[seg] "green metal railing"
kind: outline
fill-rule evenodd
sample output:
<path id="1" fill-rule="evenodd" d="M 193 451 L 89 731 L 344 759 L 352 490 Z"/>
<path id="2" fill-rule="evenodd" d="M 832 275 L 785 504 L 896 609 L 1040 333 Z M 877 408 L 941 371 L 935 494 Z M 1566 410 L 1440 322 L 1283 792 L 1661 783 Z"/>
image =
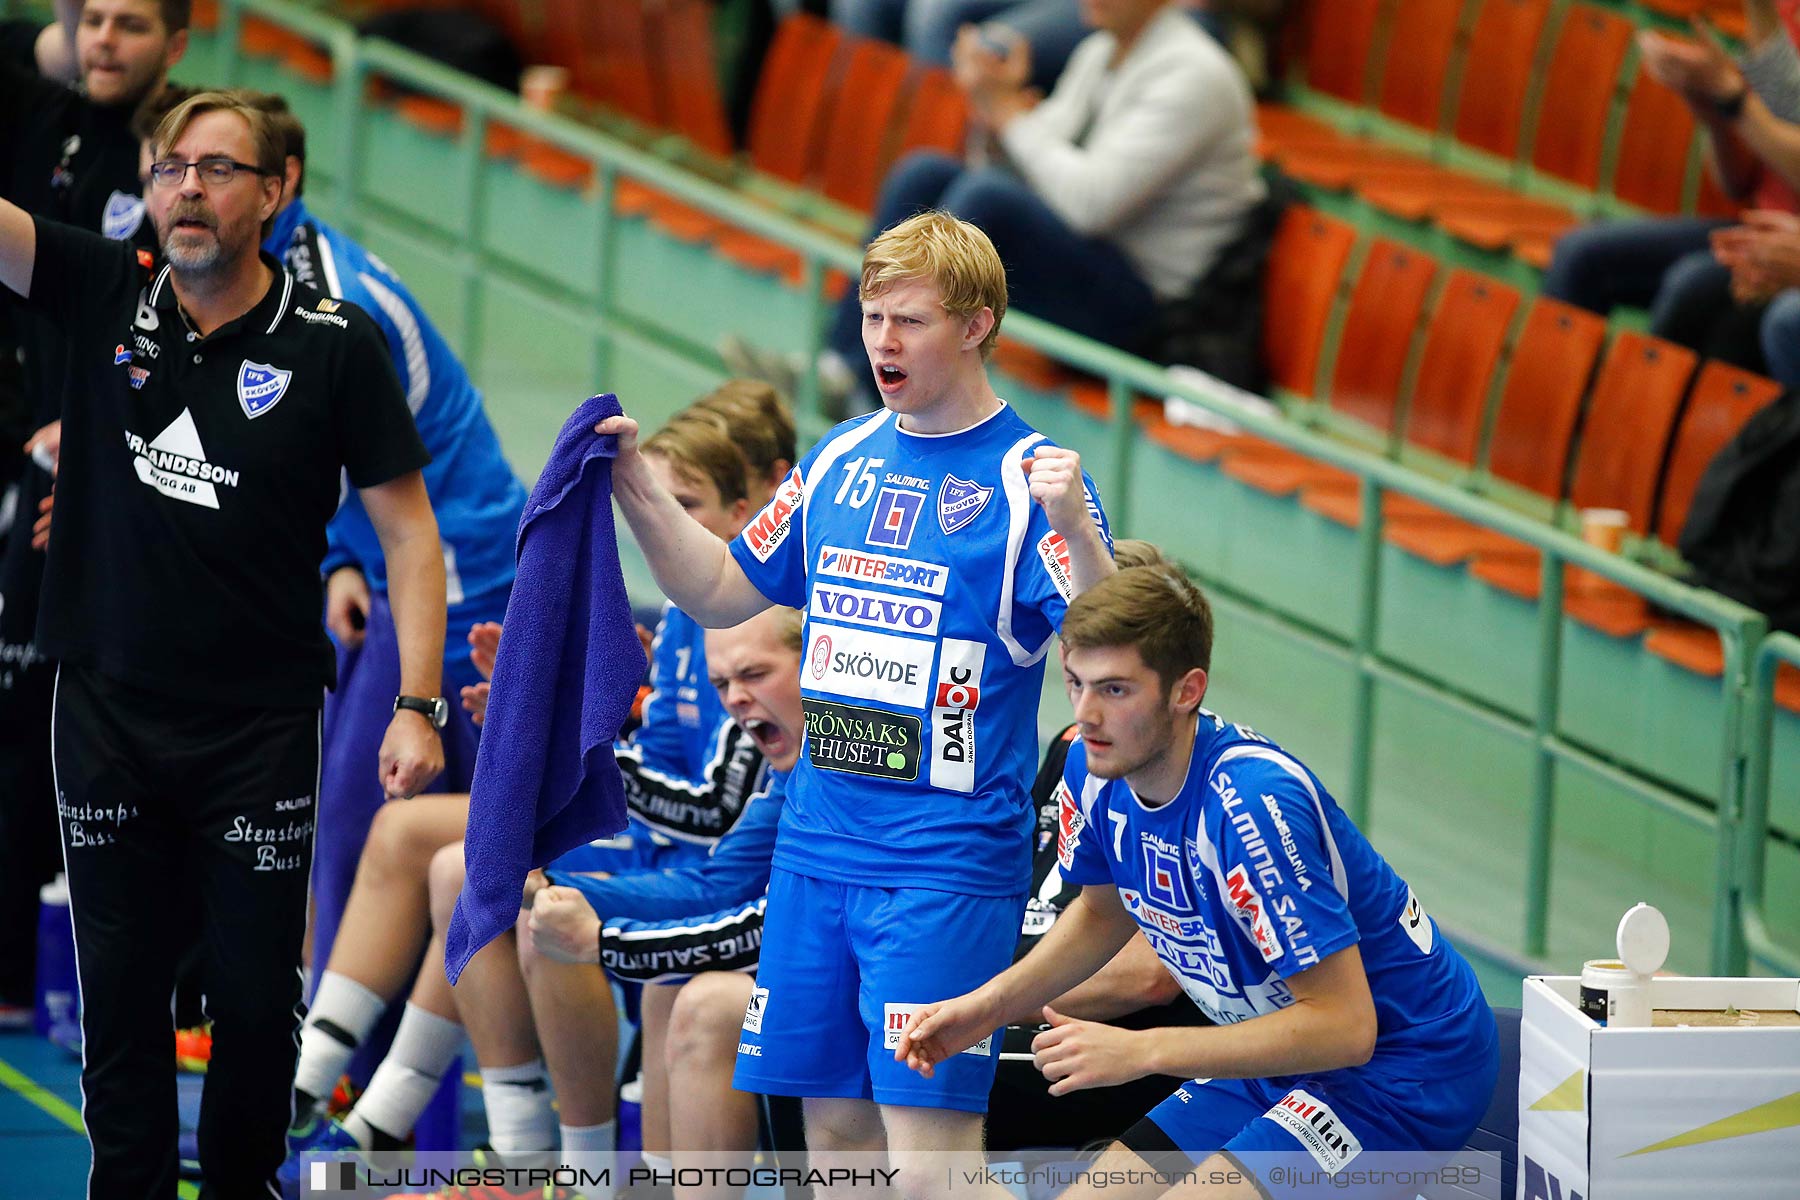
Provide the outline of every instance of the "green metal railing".
<path id="1" fill-rule="evenodd" d="M 1775 943 L 1764 918 L 1763 865 L 1767 841 L 1775 663 L 1800 661 L 1800 639 L 1769 633 L 1764 616 L 1713 593 L 1692 588 L 1470 492 L 1440 483 L 1384 458 L 1324 438 L 1285 420 L 1241 409 L 1229 387 L 1178 381 L 1153 364 L 1020 314 L 1008 313 L 1007 334 L 1071 366 L 1108 380 L 1112 433 L 1094 472 L 1107 492 L 1115 531 L 1131 530 L 1129 481 L 1143 437 L 1132 411 L 1135 394 L 1180 396 L 1237 422 L 1252 433 L 1358 476 L 1362 503 L 1357 539 L 1356 614 L 1351 637 L 1332 636 L 1237 592 L 1198 565 L 1209 586 L 1260 612 L 1286 635 L 1326 651 L 1354 670 L 1347 808 L 1360 825 L 1368 827 L 1377 683 L 1408 689 L 1529 745 L 1533 754 L 1523 947 L 1534 960 L 1546 955 L 1557 772 L 1584 770 L 1714 839 L 1711 969 L 1718 973 L 1741 974 L 1752 959 L 1769 968 L 1800 974 L 1800 953 Z M 459 345 L 470 358 L 479 354 L 481 297 L 492 279 L 522 280 L 551 311 L 593 329 L 593 378 L 607 378 L 617 342 L 672 351 L 696 363 L 717 364 L 712 351 L 622 310 L 618 302 L 616 189 L 620 178 L 632 179 L 799 253 L 804 263 L 806 362 L 816 360 L 826 314 L 823 282 L 827 269 L 857 270 L 857 249 L 633 145 L 575 122 L 524 107 L 516 98 L 383 41 L 358 39 L 344 23 L 284 0 L 224 0 L 219 33 L 223 82 L 239 79 L 239 35 L 245 14 L 267 19 L 324 47 L 332 57 L 335 125 L 313 170 L 326 169 L 335 218 L 349 230 L 383 217 L 382 203 L 359 193 L 357 167 L 368 83 L 377 76 L 458 104 L 463 115 L 452 187 L 463 219 L 453 227 L 438 224 L 437 203 L 385 219 L 415 237 L 426 228 L 463 283 Z M 1725 653 L 1718 741 L 1722 766 L 1716 795 L 1696 797 L 1579 745 L 1560 733 L 1564 580 L 1570 567 L 1585 570 L 1718 632 Z M 1382 588 L 1383 495 L 1408 495 L 1527 544 L 1542 553 L 1533 704 L 1526 718 L 1470 696 L 1380 653 L 1377 634 Z M 600 249 L 592 286 L 578 290 L 493 255 L 483 237 L 488 129 L 495 121 L 586 159 L 595 167 L 597 187 L 585 204 L 591 224 L 579 233 Z M 803 430 L 815 436 L 827 426 L 810 371 L 795 396 Z"/>
<path id="2" fill-rule="evenodd" d="M 1723 901 L 1729 909 L 1723 921 L 1743 933 L 1744 944 L 1733 948 L 1753 961 L 1785 975 L 1800 974 L 1800 953 L 1779 944 L 1769 931 L 1766 915 L 1766 867 L 1769 838 L 1768 812 L 1772 787 L 1774 692 L 1778 667 L 1783 664 L 1800 667 L 1800 638 L 1788 633 L 1773 633 L 1759 644 L 1752 659 L 1745 717 L 1747 778 L 1743 798 L 1745 807 L 1734 824 L 1737 891 Z"/>

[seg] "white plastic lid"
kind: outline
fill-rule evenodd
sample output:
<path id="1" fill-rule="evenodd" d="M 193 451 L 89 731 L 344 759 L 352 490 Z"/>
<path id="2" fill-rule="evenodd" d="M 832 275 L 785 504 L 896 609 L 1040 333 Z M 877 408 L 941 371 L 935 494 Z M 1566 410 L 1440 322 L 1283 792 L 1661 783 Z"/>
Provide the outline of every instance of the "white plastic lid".
<path id="1" fill-rule="evenodd" d="M 1670 946 L 1670 932 L 1666 919 L 1659 909 L 1641 901 L 1625 913 L 1619 924 L 1616 939 L 1620 960 L 1637 975 L 1649 976 L 1661 969 L 1666 961 Z"/>

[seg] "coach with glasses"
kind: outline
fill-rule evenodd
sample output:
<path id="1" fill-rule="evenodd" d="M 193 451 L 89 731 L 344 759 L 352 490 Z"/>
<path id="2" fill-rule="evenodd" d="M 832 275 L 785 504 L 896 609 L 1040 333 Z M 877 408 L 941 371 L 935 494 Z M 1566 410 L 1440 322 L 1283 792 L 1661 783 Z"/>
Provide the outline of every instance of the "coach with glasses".
<path id="1" fill-rule="evenodd" d="M 383 787 L 406 797 L 442 769 L 437 728 L 446 593 L 441 549 L 420 470 L 427 460 L 377 329 L 358 308 L 311 294 L 257 247 L 280 198 L 284 147 L 264 114 L 214 92 L 180 104 L 158 127 L 148 204 L 165 260 L 0 204 L 0 281 L 60 327 L 73 343 L 54 519 L 37 639 L 60 663 L 54 707 L 53 755 L 82 989 L 84 1119 L 95 1151 L 88 1196 L 175 1200 L 177 1175 L 170 997 L 180 932 L 176 881 L 190 877 L 202 901 L 207 1011 L 214 1022 L 214 1049 L 201 1108 L 198 1148 L 209 1195 L 225 1200 L 269 1195 L 285 1152 L 308 879 L 317 799 L 320 705 L 335 662 L 321 625 L 320 563 L 343 472 L 359 490 L 388 559 L 404 689 L 380 753 Z"/>

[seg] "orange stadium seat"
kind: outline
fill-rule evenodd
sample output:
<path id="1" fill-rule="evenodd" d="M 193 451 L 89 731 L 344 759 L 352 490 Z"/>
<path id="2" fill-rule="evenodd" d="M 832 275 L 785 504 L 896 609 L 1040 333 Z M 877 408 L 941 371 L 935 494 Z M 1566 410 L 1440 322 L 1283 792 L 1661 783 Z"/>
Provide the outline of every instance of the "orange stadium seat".
<path id="1" fill-rule="evenodd" d="M 1546 77 L 1532 149 L 1532 162 L 1537 170 L 1591 190 L 1598 185 L 1601 161 L 1620 71 L 1636 29 L 1625 17 L 1583 3 L 1569 8 Z M 1528 237 L 1540 240 L 1556 236 L 1579 222 L 1576 214 L 1560 204 L 1503 193 L 1468 200 L 1456 194 L 1430 209 L 1442 228 L 1453 235 L 1483 249 L 1502 250 Z"/>
<path id="2" fill-rule="evenodd" d="M 1441 124 L 1445 88 L 1461 27 L 1461 5 L 1443 0 L 1399 0 L 1389 26 L 1388 49 L 1379 92 L 1378 108 L 1384 115 L 1431 133 Z M 1330 138 L 1313 140 L 1295 136 L 1272 145 L 1271 155 L 1288 173 L 1305 182 L 1332 188 L 1345 188 L 1358 167 L 1416 160 L 1375 139 Z"/>
<path id="3" fill-rule="evenodd" d="M 1681 211 L 1695 123 L 1691 111 L 1676 91 L 1659 84 L 1640 68 L 1627 101 L 1611 192 L 1619 199 L 1653 212 L 1672 214 Z"/>
<path id="4" fill-rule="evenodd" d="M 1327 400 L 1333 411 L 1384 437 L 1392 434 L 1405 371 L 1438 264 L 1429 256 L 1387 239 L 1374 240 L 1350 299 Z M 1283 496 L 1342 473 L 1296 452 L 1256 439 L 1248 439 L 1225 452 L 1224 473 L 1260 490 Z"/>
<path id="5" fill-rule="evenodd" d="M 837 90 L 838 59 L 846 38 L 836 26 L 808 14 L 796 13 L 783 21 L 764 61 L 752 107 L 747 149 L 753 168 L 791 184 L 806 184 L 819 162 L 828 115 Z M 803 263 L 798 254 L 746 231 L 734 229 L 709 216 L 690 210 L 689 214 L 673 213 L 659 218 L 658 225 L 680 240 L 711 241 L 720 254 L 749 269 L 777 274 L 792 284 L 800 281 Z"/>
<path id="6" fill-rule="evenodd" d="M 820 189 L 832 200 L 866 213 L 873 209 L 882 179 L 890 162 L 904 85 L 908 77 L 909 59 L 905 52 L 886 42 L 856 39 L 850 49 L 839 90 L 844 97 L 855 97 L 855 102 L 834 105 L 828 117 L 820 173 Z"/>
<path id="7" fill-rule="evenodd" d="M 1720 362 L 1710 360 L 1702 368 L 1678 431 L 1663 484 L 1656 529 L 1657 537 L 1669 546 L 1675 546 L 1703 472 L 1722 448 L 1733 439 L 1751 417 L 1775 399 L 1783 389 L 1775 380 Z"/>
<path id="8" fill-rule="evenodd" d="M 1465 73 L 1452 132 L 1458 142 L 1501 159 L 1513 159 L 1517 154 L 1539 49 L 1539 41 L 1550 10 L 1552 0 L 1483 0 L 1470 36 L 1467 60 L 1480 66 L 1478 71 Z M 1412 221 L 1425 219 L 1434 201 L 1455 191 L 1485 191 L 1495 185 L 1464 173 L 1421 160 L 1401 165 L 1379 165 L 1359 172 L 1350 183 L 1363 199 L 1386 212 Z"/>
<path id="9" fill-rule="evenodd" d="M 1618 335 L 1597 378 L 1582 434 L 1569 499 L 1573 508 L 1617 508 L 1628 513 L 1628 528 L 1639 535 L 1648 534 L 1665 452 L 1697 361 L 1693 351 L 1643 334 L 1626 331 Z M 1579 589 L 1572 580 L 1565 606 L 1573 618 L 1617 637 L 1633 636 L 1647 628 L 1650 620 L 1641 598 L 1632 593 L 1599 588 Z M 1497 588 L 1530 600 L 1538 597 L 1540 555 L 1520 542 L 1508 548 L 1483 551 L 1472 568 L 1473 574 Z"/>
<path id="10" fill-rule="evenodd" d="M 1264 286 L 1266 316 L 1263 329 L 1263 351 L 1274 387 L 1301 396 L 1312 396 L 1330 320 L 1343 288 L 1344 271 L 1357 237 L 1352 225 L 1299 204 L 1287 209 L 1278 228 L 1267 261 Z M 1148 423 L 1149 435 L 1159 444 L 1194 461 L 1212 461 L 1226 448 L 1251 440 L 1245 435 L 1174 424 L 1153 417 Z"/>
<path id="11" fill-rule="evenodd" d="M 667 0 L 659 10 L 650 11 L 650 45 L 654 64 L 651 74 L 659 107 L 671 129 L 696 149 L 722 162 L 733 154 L 733 143 L 719 86 L 712 36 L 710 8 L 704 0 Z M 614 208 L 624 216 L 648 217 L 667 233 L 685 235 L 689 241 L 702 241 L 725 228 L 716 218 L 638 182 L 622 178 L 618 180 Z"/>
<path id="12" fill-rule="evenodd" d="M 1370 62 L 1376 42 L 1385 0 L 1310 0 L 1305 9 L 1291 18 L 1288 24 L 1309 89 L 1354 105 L 1361 105 L 1367 96 Z M 1268 102 L 1258 107 L 1258 130 L 1266 149 L 1298 142 L 1336 142 L 1346 140 L 1333 126 L 1288 106 Z"/>
<path id="13" fill-rule="evenodd" d="M 1407 443 L 1472 468 L 1479 449 L 1486 403 L 1512 321 L 1522 299 L 1517 291 L 1477 273 L 1460 269 L 1452 271 L 1434 309 L 1407 408 L 1405 436 Z M 1361 517 L 1361 492 L 1355 476 L 1346 475 L 1306 487 L 1302 497 L 1304 506 L 1343 524 L 1356 525 Z M 1391 494 L 1384 498 L 1383 513 L 1390 520 L 1402 513 L 1429 514 L 1435 511 L 1411 497 Z"/>
<path id="14" fill-rule="evenodd" d="M 1490 476 L 1553 501 L 1562 497 L 1569 452 L 1581 408 L 1606 332 L 1606 322 L 1599 316 L 1542 296 L 1533 302 L 1512 353 L 1488 444 L 1487 469 Z M 1489 529 L 1422 506 L 1420 512 L 1391 514 L 1386 539 L 1413 555 L 1442 567 L 1463 562 L 1486 550 L 1505 550 L 1517 543 Z"/>
<path id="15" fill-rule="evenodd" d="M 1331 312 L 1342 289 L 1344 272 L 1357 237 L 1354 227 L 1340 220 L 1304 206 L 1294 206 L 1284 214 L 1266 262 L 1264 352 L 1274 386 L 1300 396 L 1313 396 Z"/>
<path id="16" fill-rule="evenodd" d="M 599 47 L 592 46 L 582 0 L 542 0 L 540 12 L 543 23 L 544 62 L 563 67 L 570 72 L 570 89 L 577 94 L 592 100 L 602 100 L 607 92 Z"/>
<path id="17" fill-rule="evenodd" d="M 1299 27 L 1304 38 L 1304 64 L 1306 84 L 1310 89 L 1352 104 L 1362 105 L 1370 93 L 1370 66 L 1387 0 L 1310 0 Z"/>
<path id="18" fill-rule="evenodd" d="M 1705 467 L 1753 415 L 1781 393 L 1779 383 L 1716 361 L 1704 366 L 1676 438 L 1664 484 L 1656 532 L 1663 542 L 1674 546 Z M 1716 633 L 1712 628 L 1683 620 L 1658 620 L 1644 640 L 1646 649 L 1695 673 L 1717 677 L 1723 670 L 1723 651 Z"/>
<path id="19" fill-rule="evenodd" d="M 946 69 L 915 64 L 912 85 L 906 104 L 906 113 L 896 150 L 896 157 L 915 150 L 937 150 L 960 156 L 966 142 L 969 114 L 967 99 Z"/>
<path id="20" fill-rule="evenodd" d="M 752 107 L 748 137 L 750 159 L 757 170 L 794 184 L 806 183 L 817 163 L 835 93 L 836 60 L 845 37 L 837 27 L 803 12 L 788 17 L 781 25 L 765 59 Z"/>
<path id="21" fill-rule="evenodd" d="M 659 64 L 653 49 L 647 6 L 639 0 L 583 0 L 584 27 L 595 54 L 602 80 L 600 94 L 602 101 L 643 125 L 660 128 L 670 124 L 664 100 L 666 91 L 654 75 Z"/>
<path id="22" fill-rule="evenodd" d="M 735 150 L 719 86 L 711 23 L 711 9 L 705 0 L 665 0 L 656 29 L 655 47 L 659 81 L 664 89 L 669 121 L 673 129 L 705 153 L 724 160 Z"/>

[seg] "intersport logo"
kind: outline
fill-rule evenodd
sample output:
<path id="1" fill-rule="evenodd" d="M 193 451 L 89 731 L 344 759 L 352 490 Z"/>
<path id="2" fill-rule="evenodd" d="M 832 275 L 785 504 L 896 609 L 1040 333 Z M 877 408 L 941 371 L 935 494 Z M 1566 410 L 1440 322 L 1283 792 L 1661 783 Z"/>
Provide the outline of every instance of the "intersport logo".
<path id="1" fill-rule="evenodd" d="M 941 612 L 941 603 L 931 600 L 897 596 L 855 588 L 818 584 L 813 589 L 810 608 L 811 615 L 885 630 L 930 636 L 937 634 Z"/>
<path id="2" fill-rule="evenodd" d="M 821 548 L 818 561 L 818 574 L 860 581 L 879 582 L 939 596 L 944 595 L 947 567 L 907 558 L 850 550 L 828 545 Z"/>

